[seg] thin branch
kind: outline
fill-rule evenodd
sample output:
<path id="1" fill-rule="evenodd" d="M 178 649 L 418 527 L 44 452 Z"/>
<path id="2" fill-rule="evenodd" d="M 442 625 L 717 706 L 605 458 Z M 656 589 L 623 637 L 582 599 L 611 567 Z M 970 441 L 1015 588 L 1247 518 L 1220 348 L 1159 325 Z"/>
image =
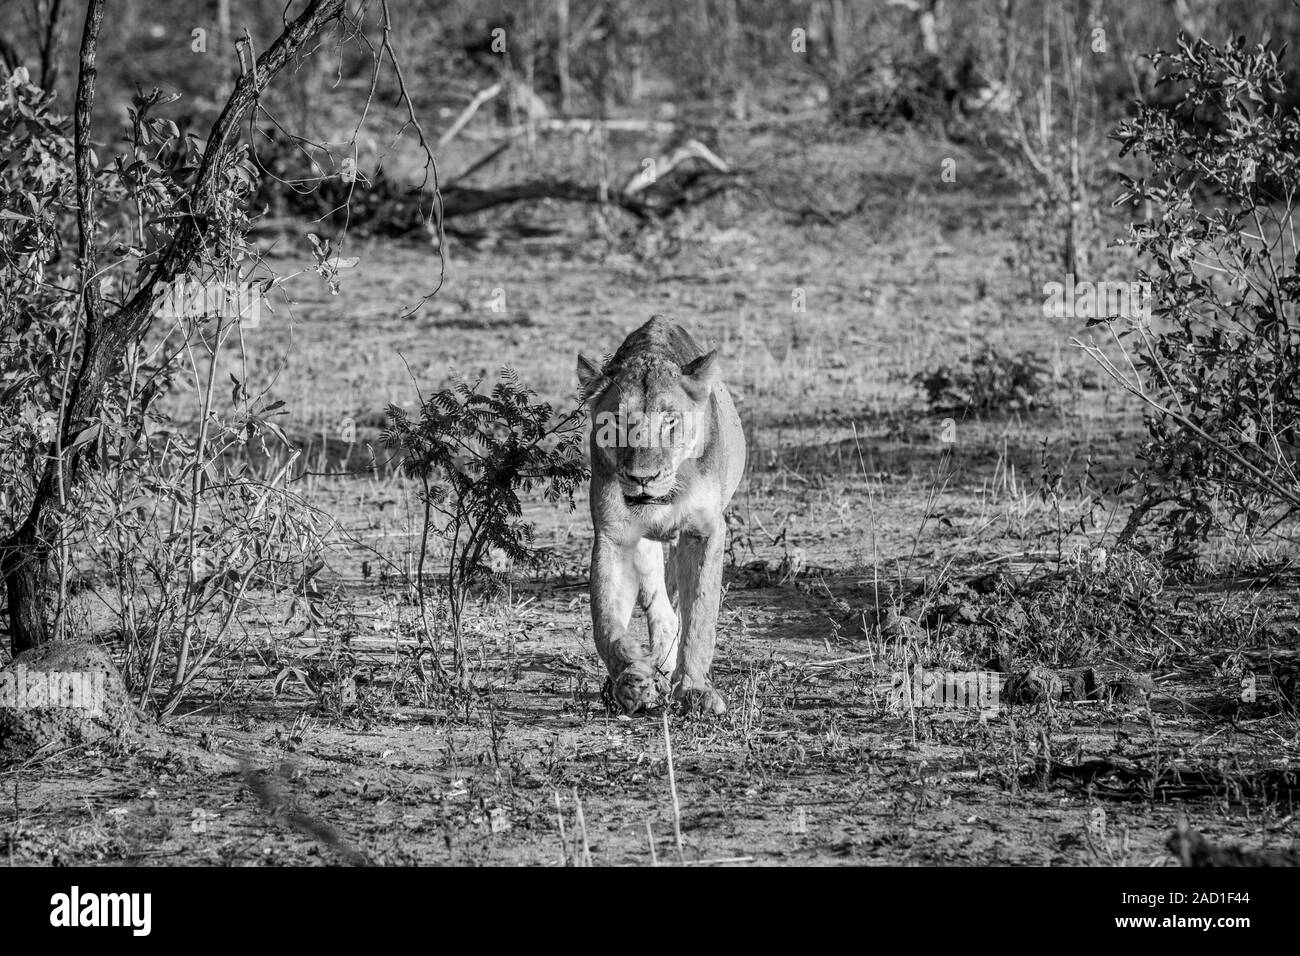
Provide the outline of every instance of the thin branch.
<path id="1" fill-rule="evenodd" d="M 421 190 L 431 174 L 433 182 L 433 200 L 430 213 L 438 245 L 440 272 L 437 286 L 404 314 L 402 318 L 409 317 L 440 290 L 445 280 L 446 271 L 444 213 L 437 164 L 424 130 L 415 113 L 413 104 L 397 57 L 391 43 L 391 18 L 387 0 L 380 0 L 383 17 L 382 49 L 387 55 L 394 69 L 401 99 L 406 105 L 409 125 L 414 128 L 426 158 L 424 169 L 425 180 L 421 184 Z"/>
<path id="2" fill-rule="evenodd" d="M 1185 415 L 1158 402 L 1145 392 L 1131 384 L 1118 370 L 1110 359 L 1103 354 L 1098 346 L 1085 344 L 1073 337 L 1071 342 L 1093 358 L 1114 381 L 1158 412 L 1169 417 L 1215 447 L 1219 451 L 1247 470 L 1277 497 L 1295 507 L 1300 507 L 1300 492 L 1284 487 L 1263 470 L 1222 441 L 1206 432 Z"/>

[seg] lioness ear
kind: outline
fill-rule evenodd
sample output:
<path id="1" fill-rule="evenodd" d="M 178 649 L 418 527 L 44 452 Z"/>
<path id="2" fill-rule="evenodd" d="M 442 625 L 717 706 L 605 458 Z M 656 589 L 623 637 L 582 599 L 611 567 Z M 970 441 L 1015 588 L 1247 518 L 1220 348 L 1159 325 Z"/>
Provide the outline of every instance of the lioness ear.
<path id="1" fill-rule="evenodd" d="M 577 374 L 582 396 L 586 400 L 590 401 L 606 387 L 608 381 L 599 366 L 579 353 L 577 363 Z"/>
<path id="2" fill-rule="evenodd" d="M 682 367 L 682 385 L 693 399 L 701 401 L 708 397 L 719 375 L 717 352 L 713 350 Z"/>

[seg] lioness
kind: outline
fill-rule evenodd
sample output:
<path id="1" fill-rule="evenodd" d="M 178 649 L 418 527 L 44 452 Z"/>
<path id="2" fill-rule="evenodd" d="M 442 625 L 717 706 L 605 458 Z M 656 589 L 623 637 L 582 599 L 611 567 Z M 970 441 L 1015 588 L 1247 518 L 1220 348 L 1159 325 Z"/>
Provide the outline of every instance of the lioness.
<path id="1" fill-rule="evenodd" d="M 720 596 L 725 534 L 724 512 L 742 477 L 746 455 L 744 437 L 735 405 L 720 378 L 716 350 L 705 353 L 685 329 L 658 315 L 629 335 L 604 368 L 578 355 L 578 378 L 592 411 L 590 507 L 595 531 L 591 567 L 591 604 L 595 645 L 610 674 L 615 700 L 630 714 L 656 703 L 667 688 L 687 709 L 722 714 L 727 707 L 710 682 Z M 628 629 L 637 599 L 647 615 L 649 642 L 634 638 Z"/>

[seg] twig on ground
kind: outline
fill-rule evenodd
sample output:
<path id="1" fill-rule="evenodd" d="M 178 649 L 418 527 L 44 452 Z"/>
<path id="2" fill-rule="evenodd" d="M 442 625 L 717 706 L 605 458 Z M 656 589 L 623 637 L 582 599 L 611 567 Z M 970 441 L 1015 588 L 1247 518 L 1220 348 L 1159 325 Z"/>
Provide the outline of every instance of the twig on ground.
<path id="1" fill-rule="evenodd" d="M 585 822 L 585 818 L 581 801 L 576 787 L 573 787 L 573 794 L 576 806 L 576 822 L 581 841 L 582 855 L 582 865 L 588 867 L 592 866 Z"/>
<path id="2" fill-rule="evenodd" d="M 680 807 L 675 778 L 675 773 L 667 709 L 665 708 L 662 716 L 668 773 L 672 801 L 675 839 L 678 853 L 679 862 L 684 862 L 684 855 L 681 831 L 681 820 Z"/>

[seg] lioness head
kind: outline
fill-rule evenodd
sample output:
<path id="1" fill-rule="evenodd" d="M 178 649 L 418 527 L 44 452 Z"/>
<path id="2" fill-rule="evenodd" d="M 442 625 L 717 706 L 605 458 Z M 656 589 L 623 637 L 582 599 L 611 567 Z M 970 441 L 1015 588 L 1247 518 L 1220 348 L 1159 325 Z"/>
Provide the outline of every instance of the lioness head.
<path id="1" fill-rule="evenodd" d="M 684 462 L 700 455 L 707 440 L 710 423 L 710 394 L 719 372 L 715 350 L 682 365 L 660 355 L 635 357 L 612 368 L 602 369 L 585 357 L 578 356 L 578 377 L 591 408 L 593 469 L 601 468 L 617 477 L 626 502 L 634 507 L 669 503 L 678 486 L 678 474 Z"/>

